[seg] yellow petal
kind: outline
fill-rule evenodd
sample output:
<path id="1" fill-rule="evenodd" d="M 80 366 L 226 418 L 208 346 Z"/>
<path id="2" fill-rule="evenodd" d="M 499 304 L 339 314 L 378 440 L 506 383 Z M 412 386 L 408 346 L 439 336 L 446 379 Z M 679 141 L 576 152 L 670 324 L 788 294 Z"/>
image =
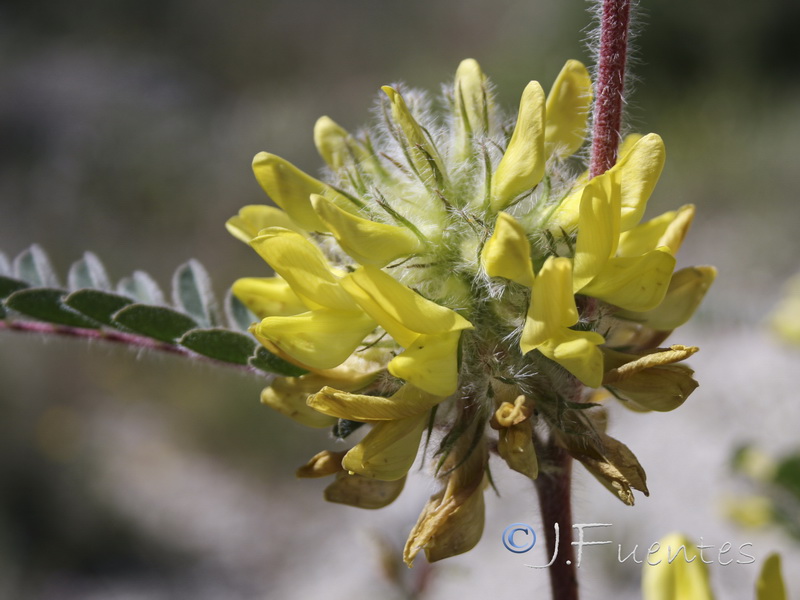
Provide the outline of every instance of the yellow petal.
<path id="1" fill-rule="evenodd" d="M 341 284 L 360 306 L 403 347 L 408 347 L 415 341 L 419 334 L 435 334 L 472 328 L 472 324 L 455 312 L 426 299 L 397 281 L 388 274 L 375 267 L 365 266 L 342 278 Z"/>
<path id="2" fill-rule="evenodd" d="M 350 201 L 332 188 L 308 175 L 287 161 L 275 155 L 263 152 L 256 155 L 253 161 L 253 169 L 258 182 L 273 201 L 284 210 L 295 223 L 307 231 L 328 231 L 313 209 L 310 202 L 310 194 L 322 195 L 344 206 L 351 205 Z"/>
<path id="3" fill-rule="evenodd" d="M 240 209 L 238 215 L 230 218 L 226 223 L 226 228 L 234 237 L 248 244 L 263 229 L 270 227 L 280 227 L 295 231 L 302 234 L 303 230 L 291 220 L 287 213 L 275 207 L 264 205 L 248 205 Z"/>
<path id="4" fill-rule="evenodd" d="M 426 427 L 429 418 L 427 412 L 403 419 L 384 421 L 372 426 L 371 430 L 363 440 L 349 451 L 343 460 L 343 467 L 349 471 L 371 478 L 387 481 L 394 481 L 405 476 L 415 460 L 422 434 Z"/>
<path id="5" fill-rule="evenodd" d="M 322 309 L 288 317 L 268 317 L 255 327 L 256 334 L 271 342 L 282 351 L 303 364 L 320 369 L 327 369 L 335 367 L 345 361 L 375 327 L 376 323 L 368 316 L 362 312 L 353 312 Z"/>
<path id="6" fill-rule="evenodd" d="M 252 312 L 260 319 L 270 316 L 290 316 L 309 310 L 291 289 L 288 283 L 280 277 L 270 278 L 241 278 L 234 282 L 231 289 L 233 294 Z"/>
<path id="7" fill-rule="evenodd" d="M 344 211 L 319 195 L 312 195 L 311 199 L 314 209 L 335 237 L 340 247 L 350 256 L 362 264 L 382 267 L 394 260 L 423 250 L 424 245 L 417 236 L 407 228 L 375 222 Z"/>
<path id="8" fill-rule="evenodd" d="M 590 182 L 588 169 L 580 175 L 548 219 L 548 225 L 553 234 L 560 234 L 562 230 L 570 232 L 578 225 L 581 202 L 585 186 Z M 638 134 L 631 134 L 626 137 L 620 146 L 618 154 L 618 163 L 625 161 L 633 148 L 644 136 Z M 612 175 L 618 181 L 617 171 L 613 171 Z M 648 250 L 656 247 L 652 245 Z"/>
<path id="9" fill-rule="evenodd" d="M 376 509 L 385 507 L 395 500 L 402 492 L 405 482 L 405 477 L 392 481 L 382 481 L 340 471 L 337 475 L 336 480 L 325 489 L 324 496 L 327 501 L 367 509 Z"/>
<path id="10" fill-rule="evenodd" d="M 262 231 L 260 235 L 251 241 L 251 245 L 266 262 L 288 283 L 292 290 L 310 309 L 323 308 L 338 310 L 358 310 L 354 301 L 340 286 L 328 262 L 318 247 L 299 234 L 280 228 L 271 228 Z"/>
<path id="11" fill-rule="evenodd" d="M 477 61 L 473 59 L 465 59 L 460 64 L 456 72 L 454 89 L 456 141 L 456 149 L 459 160 L 464 160 L 472 154 L 472 137 L 477 136 L 483 136 L 488 133 L 489 119 L 489 99 L 486 76 L 482 71 Z"/>
<path id="12" fill-rule="evenodd" d="M 653 554 L 649 554 L 647 560 L 650 564 L 643 564 L 642 591 L 644 600 L 715 600 L 711 588 L 707 566 L 700 558 L 697 546 L 681 534 L 673 533 L 659 541 L 659 548 Z M 672 557 L 672 562 L 668 561 Z"/>
<path id="13" fill-rule="evenodd" d="M 424 183 L 433 186 L 439 183 L 437 179 L 442 176 L 444 172 L 441 166 L 441 159 L 420 125 L 413 116 L 400 93 L 390 86 L 383 86 L 382 89 L 389 99 L 391 108 L 392 119 L 398 125 L 400 134 L 406 143 L 406 148 L 413 167 L 417 172 Z"/>
<path id="14" fill-rule="evenodd" d="M 343 468 L 341 464 L 343 458 L 346 452 L 334 452 L 326 450 L 315 455 L 304 465 L 295 471 L 298 478 L 315 478 L 324 477 L 341 472 Z"/>
<path id="15" fill-rule="evenodd" d="M 543 355 L 558 363 L 588 387 L 599 387 L 602 381 L 604 366 L 602 353 L 597 346 L 605 341 L 601 334 L 594 332 L 565 329 L 555 337 L 548 340 L 537 348 Z"/>
<path id="16" fill-rule="evenodd" d="M 319 388 L 302 377 L 276 378 L 271 385 L 263 390 L 261 394 L 261 402 L 280 413 L 306 426 L 316 428 L 329 428 L 337 422 L 335 418 L 318 412 L 307 406 L 306 401 L 310 393 Z"/>
<path id="17" fill-rule="evenodd" d="M 348 140 L 351 138 L 348 132 L 327 116 L 322 116 L 316 121 L 314 129 L 314 143 L 320 155 L 327 164 L 334 170 L 338 170 L 351 160 L 351 151 L 348 147 Z"/>
<path id="18" fill-rule="evenodd" d="M 531 248 L 525 232 L 519 222 L 510 215 L 504 212 L 499 212 L 497 218 L 495 228 L 491 236 L 484 246 L 481 253 L 481 262 L 488 275 L 492 277 L 504 277 L 528 287 L 533 286 L 534 274 L 530 253 Z"/>
<path id="19" fill-rule="evenodd" d="M 669 225 L 664 233 L 655 245 L 668 247 L 673 255 L 677 254 L 690 227 L 695 215 L 695 209 L 694 205 L 685 205 L 678 209 L 676 217 Z"/>
<path id="20" fill-rule="evenodd" d="M 756 585 L 756 600 L 787 600 L 787 595 L 781 571 L 781 559 L 779 555 L 773 553 L 768 556 L 764 563 Z"/>
<path id="21" fill-rule="evenodd" d="M 534 283 L 531 300 L 520 342 L 520 346 L 523 353 L 529 352 L 578 321 L 578 315 L 572 290 L 572 267 L 570 259 L 550 256 L 544 263 Z"/>
<path id="22" fill-rule="evenodd" d="M 637 322 L 651 329 L 661 331 L 671 331 L 687 322 L 696 311 L 716 277 L 717 271 L 714 267 L 708 266 L 682 268 L 674 273 L 663 301 L 654 309 L 645 312 L 619 311 L 615 316 Z"/>
<path id="23" fill-rule="evenodd" d="M 309 406 L 321 413 L 339 418 L 362 422 L 393 420 L 401 419 L 427 412 L 444 398 L 427 393 L 412 385 L 406 384 L 390 397 L 375 396 L 347 393 L 330 387 L 324 387 L 317 393 L 309 397 L 307 401 Z"/>
<path id="24" fill-rule="evenodd" d="M 546 109 L 545 152 L 548 157 L 554 154 L 560 160 L 575 153 L 580 147 L 585 139 L 589 112 L 592 100 L 592 83 L 588 72 L 583 64 L 575 60 L 568 60 L 557 77 L 547 97 Z"/>
<path id="25" fill-rule="evenodd" d="M 619 241 L 618 256 L 639 256 L 659 246 L 659 242 L 666 232 L 670 224 L 675 220 L 678 215 L 678 211 L 669 211 L 638 225 L 632 229 L 621 233 Z"/>
<path id="26" fill-rule="evenodd" d="M 521 101 L 516 125 L 503 157 L 491 179 L 491 206 L 494 211 L 500 211 L 523 193 L 530 190 L 540 182 L 544 174 L 545 163 L 544 138 L 545 100 L 544 93 L 539 83 L 532 80 L 524 90 Z"/>
<path id="27" fill-rule="evenodd" d="M 626 231 L 636 226 L 643 216 L 647 202 L 659 178 L 664 165 L 665 157 L 665 150 L 662 138 L 656 134 L 651 133 L 638 140 L 631 148 L 609 171 L 620 186 L 621 212 L 621 230 Z"/>
<path id="28" fill-rule="evenodd" d="M 578 292 L 600 274 L 616 251 L 619 237 L 619 198 L 612 189 L 613 181 L 609 176 L 601 176 L 594 179 L 585 187 L 581 203 L 578 233 L 575 249 L 573 281 L 572 287 L 574 292 Z"/>
<path id="29" fill-rule="evenodd" d="M 618 149 L 618 161 L 622 160 L 629 154 L 631 150 L 639 141 L 643 136 L 642 134 L 634 133 L 628 135 L 624 137 Z"/>
<path id="30" fill-rule="evenodd" d="M 667 248 L 658 248 L 639 257 L 612 257 L 592 281 L 580 290 L 580 293 L 600 299 L 624 309 L 639 312 L 651 310 L 661 303 L 668 289 L 676 261 Z"/>
<path id="31" fill-rule="evenodd" d="M 390 373 L 435 396 L 445 397 L 455 392 L 458 382 L 458 348 L 461 332 L 457 330 L 441 334 L 429 335 L 420 335 L 407 347 L 405 351 L 390 361 L 387 367 Z"/>
<path id="32" fill-rule="evenodd" d="M 621 234 L 618 255 L 623 256 L 638 256 L 660 246 L 667 246 L 673 255 L 677 253 L 694 217 L 695 209 L 694 205 L 684 205 L 676 211 L 670 211 L 637 226 L 632 229 Z"/>

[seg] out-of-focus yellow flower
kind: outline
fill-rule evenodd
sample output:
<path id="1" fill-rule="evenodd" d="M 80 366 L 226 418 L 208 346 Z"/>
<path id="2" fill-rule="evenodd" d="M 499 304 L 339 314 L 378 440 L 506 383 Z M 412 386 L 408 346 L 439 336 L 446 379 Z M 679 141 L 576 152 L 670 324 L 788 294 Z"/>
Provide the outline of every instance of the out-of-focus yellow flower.
<path id="1" fill-rule="evenodd" d="M 766 558 L 756 585 L 756 600 L 786 600 L 787 596 L 781 570 L 781 559 L 779 555 L 773 553 Z"/>
<path id="2" fill-rule="evenodd" d="M 796 345 L 800 344 L 800 274 L 789 280 L 784 287 L 784 291 L 781 299 L 776 307 L 770 316 L 769 323 L 773 331 L 784 341 Z"/>
<path id="3" fill-rule="evenodd" d="M 642 580 L 643 600 L 714 600 L 710 584 L 707 566 L 699 557 L 696 545 L 681 534 L 673 533 L 660 540 L 658 551 L 648 555 L 648 560 L 643 566 L 643 576 Z"/>

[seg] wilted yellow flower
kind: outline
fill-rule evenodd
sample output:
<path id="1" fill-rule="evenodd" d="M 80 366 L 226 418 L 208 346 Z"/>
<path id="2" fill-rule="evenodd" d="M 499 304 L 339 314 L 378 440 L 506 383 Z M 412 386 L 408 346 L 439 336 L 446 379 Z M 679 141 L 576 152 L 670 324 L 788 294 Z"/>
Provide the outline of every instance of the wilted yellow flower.
<path id="1" fill-rule="evenodd" d="M 470 549 L 481 536 L 487 450 L 496 448 L 511 468 L 533 479 L 538 475 L 536 427 L 547 431 L 625 501 L 632 503 L 631 487 L 645 491 L 644 472 L 628 448 L 598 430 L 582 389 L 605 386 L 624 402 L 645 409 L 668 410 L 682 403 L 696 385 L 688 367 L 673 364 L 697 350 L 655 350 L 666 334 L 689 318 L 713 279 L 713 270 L 700 267 L 673 275 L 675 256 L 695 212 L 688 206 L 640 223 L 664 162 L 664 144 L 656 134 L 628 138 L 613 169 L 593 179 L 573 172 L 573 158 L 585 140 L 593 88 L 585 66 L 568 60 L 547 94 L 536 80 L 524 86 L 514 127 L 497 107 L 488 80 L 475 60 L 462 61 L 445 102 L 449 113 L 438 119 L 424 93 L 401 86 L 383 86 L 379 107 L 380 121 L 364 134 L 352 135 L 328 117 L 318 119 L 313 140 L 328 169 L 317 179 L 274 154 L 259 153 L 252 164 L 257 179 L 276 206 L 246 206 L 226 224 L 232 235 L 251 245 L 275 273 L 237 280 L 232 291 L 257 318 L 250 331 L 268 350 L 306 373 L 277 379 L 262 394 L 263 402 L 303 424 L 332 428 L 340 440 L 365 423 L 370 431 L 349 449 L 319 453 L 298 473 L 302 476 L 336 476 L 325 495 L 329 500 L 371 508 L 384 505 L 398 495 L 423 439 L 431 441 L 443 487 L 430 501 L 408 541 L 406 561 L 423 548 L 431 561 Z M 497 432 L 486 434 L 489 421 Z"/>

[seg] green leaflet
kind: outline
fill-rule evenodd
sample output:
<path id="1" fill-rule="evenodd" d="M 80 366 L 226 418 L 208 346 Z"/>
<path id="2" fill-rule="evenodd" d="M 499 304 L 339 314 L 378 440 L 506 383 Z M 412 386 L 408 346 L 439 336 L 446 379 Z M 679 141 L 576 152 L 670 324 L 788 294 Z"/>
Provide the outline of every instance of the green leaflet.
<path id="1" fill-rule="evenodd" d="M 116 312 L 133 303 L 131 299 L 117 294 L 93 289 L 81 289 L 68 295 L 63 301 L 67 306 L 107 326 L 114 326 L 113 316 Z"/>
<path id="2" fill-rule="evenodd" d="M 195 329 L 188 332 L 179 340 L 180 345 L 199 354 L 222 361 L 237 364 L 248 365 L 251 357 L 255 352 L 257 344 L 251 336 L 225 329 L 217 328 L 213 329 Z"/>
<path id="3" fill-rule="evenodd" d="M 66 293 L 63 289 L 41 288 L 28 288 L 20 290 L 10 295 L 5 302 L 7 307 L 29 317 L 51 323 L 73 327 L 95 329 L 99 327 L 100 323 L 81 314 L 64 305 L 61 301 Z"/>
<path id="4" fill-rule="evenodd" d="M 113 326 L 123 326 L 126 330 L 169 343 L 174 343 L 190 330 L 197 328 L 198 324 L 191 317 L 170 308 L 141 304 L 132 304 L 113 314 Z"/>

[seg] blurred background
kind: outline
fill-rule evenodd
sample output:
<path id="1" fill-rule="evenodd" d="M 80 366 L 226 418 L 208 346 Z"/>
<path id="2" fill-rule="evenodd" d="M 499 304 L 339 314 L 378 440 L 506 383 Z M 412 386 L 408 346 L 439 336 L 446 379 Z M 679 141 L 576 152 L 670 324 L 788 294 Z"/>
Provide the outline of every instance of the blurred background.
<path id="1" fill-rule="evenodd" d="M 88 249 L 100 255 L 114 279 L 143 268 L 166 286 L 175 267 L 194 256 L 206 265 L 220 294 L 239 276 L 265 274 L 265 266 L 251 250 L 227 235 L 222 224 L 243 205 L 264 202 L 249 166 L 254 153 L 268 149 L 313 174 L 322 166 L 311 141 L 314 121 L 325 113 L 350 130 L 368 121 L 379 86 L 400 80 L 436 92 L 464 57 L 476 57 L 496 85 L 500 103 L 513 109 L 527 80 L 540 79 L 546 90 L 567 58 L 592 62 L 584 43 L 592 19 L 583 0 L 230 1 L 192 0 L 0 0 L 0 249 L 11 257 L 35 241 L 44 246 L 61 274 Z M 409 573 L 392 562 L 433 485 L 419 472 L 397 503 L 375 513 L 324 503 L 321 481 L 294 480 L 294 469 L 331 442 L 325 432 L 309 432 L 258 404 L 261 381 L 168 357 L 137 355 L 120 349 L 0 332 L 0 597 L 44 600 L 101 599 L 483 598 L 488 594 L 548 594 L 546 572 L 524 567 L 549 561 L 538 546 L 530 555 L 511 555 L 500 545 L 500 532 L 513 521 L 540 525 L 533 489 L 513 473 L 499 475 L 500 498 L 489 493 L 485 537 L 472 553 Z M 692 201 L 699 212 L 678 264 L 715 264 L 721 272 L 700 313 L 672 341 L 702 348 L 691 362 L 702 385 L 680 410 L 667 414 L 631 414 L 615 406 L 610 432 L 628 444 L 648 471 L 652 496 L 627 509 L 583 472 L 576 473 L 575 520 L 614 524 L 592 539 L 613 539 L 611 547 L 587 549 L 580 575 L 584 599 L 637 598 L 641 566 L 617 562 L 617 543 L 625 557 L 637 543 L 641 551 L 674 529 L 713 545 L 748 546 L 756 564 L 710 565 L 719 598 L 750 598 L 759 566 L 770 551 L 781 551 L 786 566 L 799 563 L 800 552 L 787 527 L 752 518 L 755 529 L 729 517 L 753 494 L 765 497 L 765 464 L 797 451 L 800 405 L 795 378 L 800 352 L 773 337 L 766 324 L 787 278 L 800 269 L 797 143 L 800 138 L 800 38 L 796 34 L 800 3 L 793 0 L 750 2 L 642 0 L 628 117 L 629 130 L 661 133 L 669 159 L 648 211 L 649 217 Z M 744 476 L 731 468 L 733 454 L 745 442 L 764 455 Z M 800 572 L 787 573 L 792 597 L 800 597 Z"/>

